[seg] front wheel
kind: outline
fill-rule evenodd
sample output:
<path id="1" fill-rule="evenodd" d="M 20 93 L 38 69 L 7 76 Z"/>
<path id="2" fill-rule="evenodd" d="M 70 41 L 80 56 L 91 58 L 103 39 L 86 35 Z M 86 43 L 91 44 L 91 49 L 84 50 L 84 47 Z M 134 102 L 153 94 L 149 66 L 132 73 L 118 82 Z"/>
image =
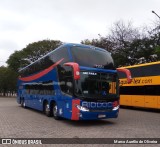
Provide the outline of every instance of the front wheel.
<path id="1" fill-rule="evenodd" d="M 54 103 L 53 106 L 53 115 L 54 119 L 58 120 L 59 119 L 60 119 L 58 115 L 58 108 L 56 103 Z"/>
<path id="2" fill-rule="evenodd" d="M 26 104 L 24 98 L 22 98 L 21 101 L 21 106 L 24 108 L 26 108 Z"/>

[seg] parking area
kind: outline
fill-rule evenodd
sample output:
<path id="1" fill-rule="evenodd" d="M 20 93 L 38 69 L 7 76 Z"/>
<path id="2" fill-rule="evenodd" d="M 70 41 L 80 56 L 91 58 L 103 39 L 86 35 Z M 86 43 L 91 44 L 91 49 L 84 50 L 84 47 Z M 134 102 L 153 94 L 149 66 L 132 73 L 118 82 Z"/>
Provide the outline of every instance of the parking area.
<path id="1" fill-rule="evenodd" d="M 149 111 L 145 110 L 120 108 L 119 118 L 115 119 L 102 120 L 92 121 L 81 121 L 59 120 L 54 120 L 54 118 L 45 116 L 43 113 L 28 108 L 26 109 L 22 108 L 16 101 L 16 98 L 0 98 L 0 138 L 58 138 L 159 138 L 160 134 L 160 113 L 155 111 Z"/>

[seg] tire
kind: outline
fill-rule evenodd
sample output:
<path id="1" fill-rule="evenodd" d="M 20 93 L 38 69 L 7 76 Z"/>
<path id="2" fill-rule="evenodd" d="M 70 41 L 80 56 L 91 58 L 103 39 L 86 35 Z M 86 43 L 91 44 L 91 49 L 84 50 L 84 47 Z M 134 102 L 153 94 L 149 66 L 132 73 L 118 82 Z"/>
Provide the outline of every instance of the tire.
<path id="1" fill-rule="evenodd" d="M 58 115 L 58 110 L 57 105 L 58 104 L 54 103 L 52 108 L 53 116 L 55 120 L 59 120 L 60 118 Z"/>
<path id="2" fill-rule="evenodd" d="M 21 107 L 26 108 L 26 104 L 24 98 L 22 98 L 21 101 Z"/>
<path id="3" fill-rule="evenodd" d="M 44 105 L 44 112 L 46 116 L 50 117 L 51 115 L 51 113 L 48 102 L 47 101 Z"/>
<path id="4" fill-rule="evenodd" d="M 23 99 L 21 97 L 20 102 L 21 107 L 23 107 Z"/>

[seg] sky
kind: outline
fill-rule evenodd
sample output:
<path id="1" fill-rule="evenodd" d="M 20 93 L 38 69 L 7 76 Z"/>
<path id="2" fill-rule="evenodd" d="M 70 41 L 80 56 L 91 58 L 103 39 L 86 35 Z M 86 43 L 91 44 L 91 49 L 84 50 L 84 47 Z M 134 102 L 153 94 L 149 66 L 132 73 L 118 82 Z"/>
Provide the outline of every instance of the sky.
<path id="1" fill-rule="evenodd" d="M 107 35 L 112 25 L 117 21 L 121 20 L 125 22 L 132 21 L 134 27 L 140 27 L 146 25 L 152 25 L 153 23 L 158 17 L 151 12 L 153 9 L 160 16 L 160 0 L 0 0 L 0 66 L 5 65 L 6 67 L 6 61 L 12 53 L 13 53 L 17 50 L 20 50 L 24 48 L 30 43 L 46 39 L 59 40 L 63 42 L 74 43 L 80 43 L 82 40 L 87 39 L 99 38 L 99 34 L 103 36 Z"/>

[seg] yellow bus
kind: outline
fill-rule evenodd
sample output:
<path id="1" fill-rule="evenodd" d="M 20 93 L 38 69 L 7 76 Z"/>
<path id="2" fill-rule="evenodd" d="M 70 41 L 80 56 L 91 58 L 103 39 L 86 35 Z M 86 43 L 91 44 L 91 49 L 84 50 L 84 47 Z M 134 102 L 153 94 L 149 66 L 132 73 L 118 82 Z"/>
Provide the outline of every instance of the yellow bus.
<path id="1" fill-rule="evenodd" d="M 159 62 L 155 62 L 142 64 L 131 66 L 123 67 L 119 68 L 121 69 L 125 68 L 130 70 L 132 77 L 132 81 L 129 85 L 127 82 L 127 80 L 123 74 L 124 73 L 119 73 L 120 83 L 120 105 L 125 106 L 131 106 L 147 108 L 151 108 L 160 109 L 160 61 L 157 61 Z"/>

